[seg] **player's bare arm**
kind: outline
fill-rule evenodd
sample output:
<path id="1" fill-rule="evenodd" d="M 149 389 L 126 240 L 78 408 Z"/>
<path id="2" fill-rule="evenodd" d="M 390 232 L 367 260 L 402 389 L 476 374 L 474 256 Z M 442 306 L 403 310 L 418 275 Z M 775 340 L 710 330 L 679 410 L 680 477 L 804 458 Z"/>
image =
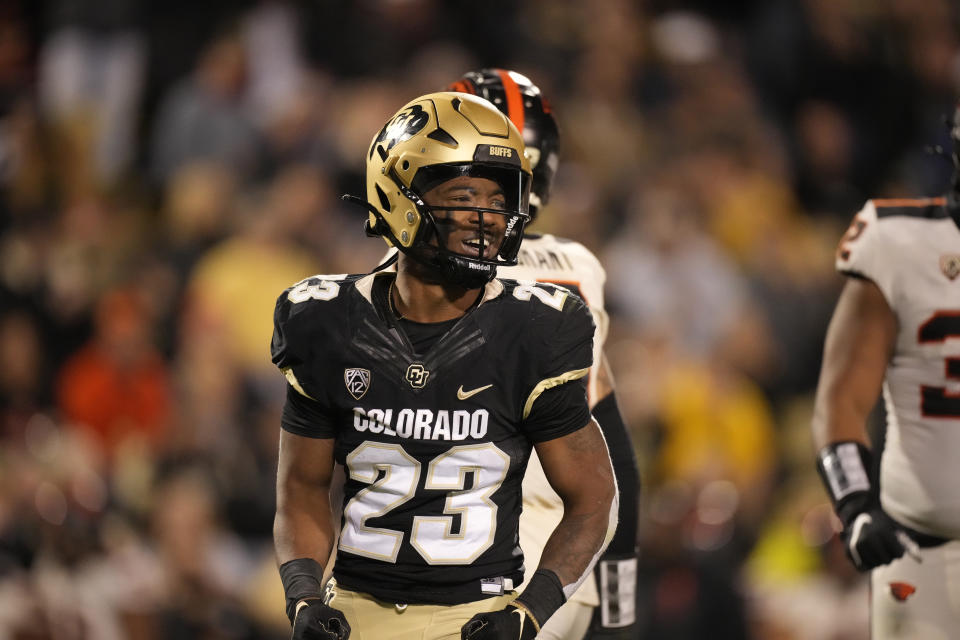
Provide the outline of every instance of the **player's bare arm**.
<path id="1" fill-rule="evenodd" d="M 916 546 L 894 521 L 882 510 L 870 472 L 872 465 L 872 454 L 867 435 L 866 420 L 879 395 L 897 335 L 897 319 L 879 288 L 870 279 L 850 278 L 844 287 L 828 329 L 813 421 L 813 436 L 818 449 L 818 470 L 837 513 L 843 523 L 843 536 L 848 556 L 859 570 L 868 570 L 902 556 L 906 552 L 917 554 Z"/>
<path id="2" fill-rule="evenodd" d="M 277 508 L 274 526 L 274 538 L 278 564 L 297 558 L 310 557 L 322 564 L 327 563 L 333 545 L 333 526 L 331 518 L 329 495 L 332 474 L 334 439 L 305 438 L 281 429 L 279 453 L 277 485 Z"/>
<path id="3" fill-rule="evenodd" d="M 813 425 L 814 442 L 818 450 L 830 443 L 841 441 L 854 441 L 868 444 L 866 420 L 879 396 L 887 364 L 891 356 L 897 331 L 896 319 L 879 288 L 871 280 L 849 277 L 840 296 L 826 336 L 823 361 L 816 397 Z"/>
<path id="4" fill-rule="evenodd" d="M 589 571 L 608 540 L 611 524 L 611 511 L 616 512 L 616 487 L 609 455 L 604 439 L 596 422 L 591 420 L 585 427 L 568 435 L 537 444 L 536 449 L 548 480 L 565 505 L 563 516 L 547 543 L 539 565 L 540 569 L 550 569 L 556 573 L 564 587 L 580 582 L 583 576 Z"/>
<path id="5" fill-rule="evenodd" d="M 274 543 L 287 602 L 286 611 L 293 627 L 291 638 L 298 640 L 309 637 L 336 640 L 346 640 L 350 634 L 350 626 L 341 612 L 328 606 L 322 597 L 322 580 L 323 568 L 330 556 L 333 540 L 333 531 L 329 494 L 333 464 L 334 440 L 302 437 L 281 429 L 279 452 L 277 490 L 277 507 L 274 525 Z"/>

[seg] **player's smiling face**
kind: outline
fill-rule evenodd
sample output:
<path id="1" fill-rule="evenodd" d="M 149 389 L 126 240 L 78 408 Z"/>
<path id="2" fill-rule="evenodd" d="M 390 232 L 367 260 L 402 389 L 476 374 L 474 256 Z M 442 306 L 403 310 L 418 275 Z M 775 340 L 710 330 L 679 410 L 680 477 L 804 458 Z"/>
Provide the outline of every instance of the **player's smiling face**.
<path id="1" fill-rule="evenodd" d="M 441 238 L 445 238 L 445 249 L 466 256 L 492 259 L 496 256 L 504 237 L 506 226 L 505 216 L 497 213 L 450 209 L 433 210 Z M 502 211 L 506 209 L 506 200 L 502 187 L 496 182 L 487 178 L 460 176 L 440 184 L 424 194 L 424 202 L 430 207 L 449 207 L 482 208 Z"/>

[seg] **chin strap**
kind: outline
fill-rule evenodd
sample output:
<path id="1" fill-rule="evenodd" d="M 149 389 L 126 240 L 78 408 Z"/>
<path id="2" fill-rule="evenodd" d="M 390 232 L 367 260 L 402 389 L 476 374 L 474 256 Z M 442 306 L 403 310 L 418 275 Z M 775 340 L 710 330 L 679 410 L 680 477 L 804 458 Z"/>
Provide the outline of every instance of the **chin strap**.
<path id="1" fill-rule="evenodd" d="M 345 202 L 356 205 L 364 209 L 375 217 L 377 221 L 375 225 L 370 224 L 369 217 L 364 224 L 364 230 L 367 236 L 371 237 L 384 236 L 391 240 L 395 246 L 399 245 L 392 233 L 386 221 L 378 209 L 372 205 L 366 200 L 351 194 L 344 194 L 339 198 Z"/>

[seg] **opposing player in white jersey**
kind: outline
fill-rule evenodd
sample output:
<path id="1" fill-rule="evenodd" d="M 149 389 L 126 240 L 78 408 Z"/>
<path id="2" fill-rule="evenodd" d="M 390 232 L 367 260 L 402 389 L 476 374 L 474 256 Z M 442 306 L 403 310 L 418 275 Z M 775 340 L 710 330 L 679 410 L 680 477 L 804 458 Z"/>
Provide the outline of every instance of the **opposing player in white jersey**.
<path id="1" fill-rule="evenodd" d="M 813 423 L 814 441 L 819 450 L 818 468 L 844 527 L 842 534 L 851 561 L 862 571 L 871 571 L 871 622 L 873 639 L 947 640 L 960 634 L 960 419 L 960 178 L 955 176 L 953 190 L 944 198 L 869 200 L 853 220 L 838 249 L 837 269 L 848 276 L 827 334 Z M 871 476 L 872 452 L 865 422 L 882 389 L 888 421 L 878 483 Z M 952 128 L 954 162 L 960 177 L 960 104 Z"/>
<path id="2" fill-rule="evenodd" d="M 548 234 L 532 234 L 527 232 L 522 242 L 516 266 L 500 269 L 498 277 L 560 284 L 573 290 L 587 303 L 595 321 L 594 364 L 589 377 L 588 391 L 592 412 L 607 440 L 620 493 L 619 525 L 616 534 L 594 572 L 599 584 L 587 580 L 579 591 L 546 624 L 537 638 L 556 640 L 579 640 L 583 638 L 635 638 L 637 634 L 635 597 L 637 556 L 636 547 L 639 477 L 632 444 L 617 405 L 612 379 L 603 350 L 608 324 L 603 295 L 605 272 L 597 258 L 583 244 Z M 478 95 L 490 101 L 509 117 L 522 134 L 533 173 L 530 201 L 530 214 L 533 219 L 549 199 L 551 186 L 558 164 L 559 133 L 550 106 L 537 87 L 526 77 L 516 72 L 499 69 L 484 69 L 467 73 L 447 89 Z M 520 527 L 521 546 L 528 562 L 527 573 L 532 574 L 548 537 L 563 513 L 560 499 L 547 482 L 538 459 L 533 455 L 523 482 L 523 510 Z"/>

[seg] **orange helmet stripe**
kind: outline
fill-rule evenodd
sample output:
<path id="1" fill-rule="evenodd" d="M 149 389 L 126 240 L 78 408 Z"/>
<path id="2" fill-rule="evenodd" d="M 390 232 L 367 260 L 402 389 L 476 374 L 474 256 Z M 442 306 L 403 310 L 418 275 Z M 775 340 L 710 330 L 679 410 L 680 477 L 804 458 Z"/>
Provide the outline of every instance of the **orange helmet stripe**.
<path id="1" fill-rule="evenodd" d="M 498 68 L 496 71 L 500 78 L 504 87 L 508 116 L 513 123 L 522 134 L 524 129 L 524 115 L 523 98 L 517 85 L 507 71 Z"/>
<path id="2" fill-rule="evenodd" d="M 459 80 L 449 85 L 448 90 L 459 92 L 472 94 L 476 94 L 473 84 L 462 80 Z"/>
<path id="3" fill-rule="evenodd" d="M 933 205 L 942 205 L 946 204 L 946 197 L 930 197 L 928 198 L 898 198 L 874 199 L 874 205 L 884 207 L 923 207 Z"/>

